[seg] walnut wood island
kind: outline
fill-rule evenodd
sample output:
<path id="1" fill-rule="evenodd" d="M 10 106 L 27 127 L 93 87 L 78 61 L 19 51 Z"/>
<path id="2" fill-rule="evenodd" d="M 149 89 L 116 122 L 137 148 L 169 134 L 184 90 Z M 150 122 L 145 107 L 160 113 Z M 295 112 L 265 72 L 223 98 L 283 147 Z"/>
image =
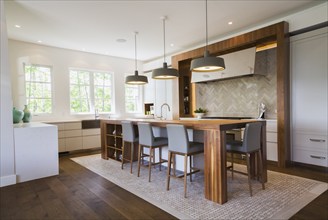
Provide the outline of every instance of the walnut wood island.
<path id="1" fill-rule="evenodd" d="M 263 178 L 266 183 L 267 179 L 266 152 L 266 120 L 184 120 L 166 120 L 144 119 L 127 119 L 133 121 L 136 125 L 139 122 L 149 122 L 152 126 L 159 127 L 166 127 L 167 124 L 182 124 L 191 129 L 204 131 L 204 174 L 205 198 L 220 204 L 227 202 L 227 183 L 226 160 L 226 154 L 225 150 L 226 140 L 226 131 L 245 127 L 247 123 L 252 123 L 260 121 L 262 124 L 261 141 L 263 164 Z M 119 160 L 122 144 L 122 134 L 121 121 L 126 119 L 108 119 L 106 120 L 101 120 L 102 154 L 102 158 L 106 159 L 110 158 Z M 256 158 L 251 158 L 251 171 L 254 175 L 258 170 L 258 166 Z"/>

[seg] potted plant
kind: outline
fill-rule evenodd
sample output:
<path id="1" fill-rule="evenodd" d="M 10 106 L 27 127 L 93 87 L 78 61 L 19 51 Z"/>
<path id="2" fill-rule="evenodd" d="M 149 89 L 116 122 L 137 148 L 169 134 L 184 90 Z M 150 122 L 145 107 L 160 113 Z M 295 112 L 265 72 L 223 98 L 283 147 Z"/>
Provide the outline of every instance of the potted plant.
<path id="1" fill-rule="evenodd" d="M 198 109 L 194 110 L 194 112 L 197 118 L 199 119 L 203 117 L 207 112 L 207 110 L 200 107 Z"/>

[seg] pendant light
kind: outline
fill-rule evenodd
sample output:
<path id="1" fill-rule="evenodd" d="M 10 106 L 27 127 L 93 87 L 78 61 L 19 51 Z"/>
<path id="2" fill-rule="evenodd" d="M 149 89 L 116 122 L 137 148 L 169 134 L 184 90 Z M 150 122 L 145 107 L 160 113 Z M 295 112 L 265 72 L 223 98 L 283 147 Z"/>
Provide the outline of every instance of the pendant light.
<path id="1" fill-rule="evenodd" d="M 142 85 L 148 83 L 148 80 L 146 76 L 142 75 L 138 75 L 137 64 L 137 44 L 136 37 L 138 33 L 139 32 L 134 32 L 135 34 L 135 70 L 134 75 L 130 75 L 126 77 L 125 83 L 127 84 L 136 85 Z"/>
<path id="2" fill-rule="evenodd" d="M 226 69 L 225 68 L 225 66 L 224 59 L 219 57 L 211 57 L 209 56 L 208 45 L 208 31 L 207 12 L 207 0 L 205 1 L 206 9 L 206 45 L 204 55 L 204 57 L 198 58 L 191 61 L 191 63 L 190 70 L 194 72 L 212 72 L 222 70 Z"/>
<path id="3" fill-rule="evenodd" d="M 164 44 L 164 59 L 163 66 L 164 67 L 153 70 L 152 74 L 152 78 L 155 79 L 173 79 L 179 76 L 178 71 L 177 69 L 169 68 L 168 68 L 165 55 L 165 23 L 166 17 L 164 16 L 160 18 L 163 20 L 163 26 Z"/>

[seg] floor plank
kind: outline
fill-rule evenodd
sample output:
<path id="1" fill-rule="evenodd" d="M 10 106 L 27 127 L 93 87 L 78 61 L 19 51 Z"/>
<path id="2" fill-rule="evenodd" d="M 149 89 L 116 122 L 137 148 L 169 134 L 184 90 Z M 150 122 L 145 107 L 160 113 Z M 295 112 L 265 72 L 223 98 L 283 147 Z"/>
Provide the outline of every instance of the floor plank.
<path id="1" fill-rule="evenodd" d="M 0 188 L 0 220 L 13 219 L 176 219 L 175 217 L 132 194 L 102 177 L 77 164 L 70 160 L 71 157 L 81 156 L 96 153 L 100 151 L 91 151 L 60 155 L 60 175 L 26 182 L 10 186 Z M 293 220 L 310 219 L 328 219 L 328 191 L 326 191 L 292 217 Z M 325 182 L 328 182 L 328 176 L 326 171 L 317 170 L 297 165 L 282 169 L 272 165 L 268 165 L 269 170 L 300 176 Z"/>

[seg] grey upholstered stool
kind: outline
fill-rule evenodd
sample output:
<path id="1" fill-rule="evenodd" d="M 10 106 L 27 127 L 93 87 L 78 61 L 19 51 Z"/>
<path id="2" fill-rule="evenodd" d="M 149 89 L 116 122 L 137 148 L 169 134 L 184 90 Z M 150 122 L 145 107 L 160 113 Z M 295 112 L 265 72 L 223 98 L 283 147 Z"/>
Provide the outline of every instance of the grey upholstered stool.
<path id="1" fill-rule="evenodd" d="M 235 153 L 239 154 L 246 155 L 247 172 L 248 178 L 249 188 L 250 192 L 250 196 L 252 196 L 251 176 L 250 175 L 250 161 L 249 159 L 251 154 L 256 153 L 258 154 L 259 160 L 260 165 L 259 165 L 261 173 L 261 177 L 262 189 L 265 189 L 262 173 L 263 169 L 262 159 L 261 142 L 261 123 L 257 122 L 253 123 L 247 123 L 244 132 L 243 141 L 227 141 L 226 148 L 227 152 L 231 152 L 231 166 L 230 168 L 232 172 L 232 179 L 234 171 L 233 166 L 234 163 L 233 158 L 233 154 Z"/>
<path id="2" fill-rule="evenodd" d="M 151 166 L 160 164 L 159 168 L 161 172 L 161 164 L 167 162 L 167 160 L 162 159 L 162 147 L 167 146 L 168 144 L 168 139 L 165 137 L 154 137 L 152 126 L 151 127 L 150 123 L 138 123 L 139 136 L 139 140 L 138 161 L 138 178 L 140 175 L 140 170 L 141 160 L 145 157 L 149 157 L 149 165 L 148 163 L 149 171 L 149 183 L 151 180 Z M 159 150 L 159 162 L 155 163 L 155 149 L 158 148 Z M 143 150 L 144 147 L 149 148 L 149 155 L 145 154 Z"/>
<path id="3" fill-rule="evenodd" d="M 122 162 L 121 166 L 122 170 L 123 168 L 124 161 L 129 161 L 130 163 L 130 173 L 132 173 L 133 161 L 134 149 L 134 145 L 137 141 L 138 143 L 138 137 L 136 137 L 136 136 L 133 125 L 131 121 L 122 121 L 122 131 L 123 137 L 122 156 Z M 130 159 L 125 158 L 126 146 L 126 142 L 129 142 L 130 144 Z"/>
<path id="4" fill-rule="evenodd" d="M 192 155 L 199 154 L 204 152 L 204 147 L 203 143 L 193 142 L 189 141 L 187 131 L 184 125 L 167 124 L 167 128 L 169 143 L 168 148 L 169 152 L 168 159 L 167 184 L 167 190 L 169 190 L 170 181 L 170 177 L 176 177 L 175 175 L 171 176 L 171 165 L 172 157 L 176 155 L 176 154 L 184 156 L 184 175 L 178 176 L 179 177 L 184 177 L 184 198 L 188 194 L 186 193 L 187 189 L 187 175 L 191 176 L 190 177 L 190 181 L 192 181 L 192 175 L 200 170 L 193 168 L 192 165 Z M 190 161 L 190 171 L 191 172 L 187 173 L 187 164 L 188 156 L 190 156 L 189 163 Z M 175 165 L 174 168 L 175 170 Z"/>

